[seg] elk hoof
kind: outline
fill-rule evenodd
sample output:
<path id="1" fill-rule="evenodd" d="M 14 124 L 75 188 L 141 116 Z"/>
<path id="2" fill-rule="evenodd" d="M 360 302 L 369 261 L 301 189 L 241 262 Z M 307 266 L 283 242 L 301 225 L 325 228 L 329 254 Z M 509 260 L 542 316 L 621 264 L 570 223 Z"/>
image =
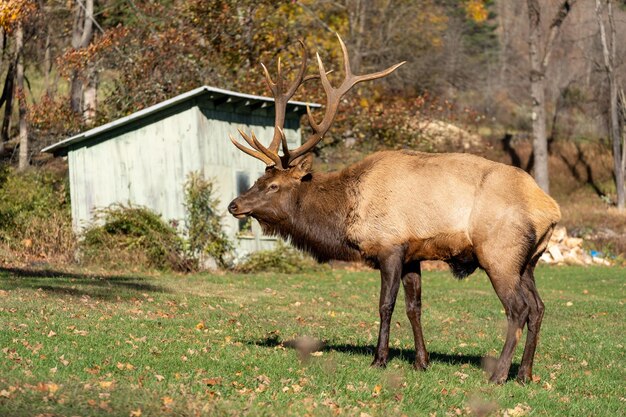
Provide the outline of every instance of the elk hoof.
<path id="1" fill-rule="evenodd" d="M 373 361 L 370 366 L 372 367 L 385 368 L 386 368 L 387 362 L 387 360 L 376 357 L 375 357 Z"/>
<path id="2" fill-rule="evenodd" d="M 532 382 L 532 376 L 530 373 L 526 372 L 522 372 L 520 371 L 517 376 L 516 380 L 522 385 L 525 385 L 531 382 Z"/>
<path id="3" fill-rule="evenodd" d="M 413 368 L 418 371 L 425 371 L 428 367 L 429 366 L 428 362 L 421 362 L 417 361 L 413 364 Z"/>
<path id="4" fill-rule="evenodd" d="M 496 373 L 495 373 L 490 377 L 489 382 L 495 384 L 500 385 L 505 383 L 507 378 L 507 375 L 499 375 Z"/>
<path id="5" fill-rule="evenodd" d="M 422 371 L 427 369 L 429 365 L 429 356 L 427 352 L 420 352 L 418 351 L 416 355 L 414 364 L 413 366 L 415 370 Z"/>

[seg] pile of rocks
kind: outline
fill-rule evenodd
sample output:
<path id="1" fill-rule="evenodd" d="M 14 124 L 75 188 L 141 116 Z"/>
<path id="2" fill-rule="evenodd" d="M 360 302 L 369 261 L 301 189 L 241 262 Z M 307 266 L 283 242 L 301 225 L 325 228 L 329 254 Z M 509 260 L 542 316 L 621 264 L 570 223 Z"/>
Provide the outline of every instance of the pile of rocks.
<path id="1" fill-rule="evenodd" d="M 540 260 L 549 264 L 592 265 L 590 264 L 611 265 L 611 262 L 600 254 L 594 251 L 588 252 L 583 249 L 583 239 L 569 236 L 565 227 L 559 226 L 554 230 L 547 248 Z"/>

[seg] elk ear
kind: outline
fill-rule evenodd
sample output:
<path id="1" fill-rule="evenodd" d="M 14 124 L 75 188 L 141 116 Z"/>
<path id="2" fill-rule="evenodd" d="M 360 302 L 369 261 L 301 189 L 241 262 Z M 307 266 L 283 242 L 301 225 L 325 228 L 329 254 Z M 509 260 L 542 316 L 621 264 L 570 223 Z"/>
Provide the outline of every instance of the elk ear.
<path id="1" fill-rule="evenodd" d="M 293 177 L 297 178 L 302 179 L 311 173 L 312 169 L 312 164 L 314 156 L 313 152 L 309 152 L 304 155 L 297 158 L 291 164 L 293 168 L 292 173 Z"/>

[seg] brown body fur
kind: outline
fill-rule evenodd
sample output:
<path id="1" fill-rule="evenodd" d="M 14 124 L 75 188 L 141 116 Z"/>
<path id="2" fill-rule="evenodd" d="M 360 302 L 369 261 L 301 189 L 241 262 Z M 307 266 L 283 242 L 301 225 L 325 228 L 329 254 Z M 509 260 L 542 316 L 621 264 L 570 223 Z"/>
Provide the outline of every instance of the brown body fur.
<path id="1" fill-rule="evenodd" d="M 374 154 L 337 173 L 311 173 L 311 156 L 289 170 L 269 169 L 250 190 L 231 203 L 229 210 L 236 216 L 250 215 L 257 218 L 266 232 L 287 238 L 296 246 L 311 253 L 321 261 L 335 259 L 352 261 L 364 260 L 381 270 L 382 284 L 380 302 L 381 326 L 374 365 L 384 366 L 387 362 L 389 326 L 400 281 L 404 284 L 409 319 L 413 328 L 416 350 L 416 368 L 426 368 L 428 360 L 421 329 L 421 284 L 420 261 L 436 259 L 448 262 L 459 279 L 480 267 L 486 271 L 506 311 L 509 327 L 505 345 L 491 380 L 502 383 L 507 377 L 513 351 L 524 325 L 528 326 L 527 342 L 518 378 L 525 382 L 531 378 L 532 364 L 544 307 L 535 288 L 533 272 L 536 262 L 545 249 L 553 228 L 560 218 L 560 211 L 555 201 L 542 191 L 528 174 L 519 169 L 467 154 L 430 154 L 407 151 L 388 151 Z"/>

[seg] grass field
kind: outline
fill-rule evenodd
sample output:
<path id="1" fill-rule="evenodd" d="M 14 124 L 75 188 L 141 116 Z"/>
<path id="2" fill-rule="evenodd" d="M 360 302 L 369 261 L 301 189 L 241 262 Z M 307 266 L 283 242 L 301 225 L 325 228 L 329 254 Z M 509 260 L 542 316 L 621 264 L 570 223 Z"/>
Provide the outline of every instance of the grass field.
<path id="1" fill-rule="evenodd" d="M 626 414 L 625 333 L 626 270 L 615 268 L 542 267 L 537 270 L 537 283 L 547 308 L 535 365 L 536 381 L 524 387 L 512 380 L 501 386 L 489 385 L 480 364 L 483 355 L 497 356 L 502 346 L 505 322 L 502 308 L 484 273 L 459 282 L 446 272 L 425 272 L 423 324 L 432 366 L 425 372 L 412 371 L 413 343 L 401 293 L 393 320 L 391 360 L 386 370 L 369 368 L 377 335 L 379 276 L 375 273 L 324 269 L 316 274 L 288 275 L 98 276 L 46 273 L 12 269 L 0 269 L 0 416 L 86 416 L 103 415 L 136 416 L 171 415 L 327 416 L 478 415 L 616 416 Z M 325 347 L 302 363 L 297 351 L 281 344 L 305 335 L 325 341 Z M 522 346 L 516 352 L 512 374 L 519 363 Z"/>

